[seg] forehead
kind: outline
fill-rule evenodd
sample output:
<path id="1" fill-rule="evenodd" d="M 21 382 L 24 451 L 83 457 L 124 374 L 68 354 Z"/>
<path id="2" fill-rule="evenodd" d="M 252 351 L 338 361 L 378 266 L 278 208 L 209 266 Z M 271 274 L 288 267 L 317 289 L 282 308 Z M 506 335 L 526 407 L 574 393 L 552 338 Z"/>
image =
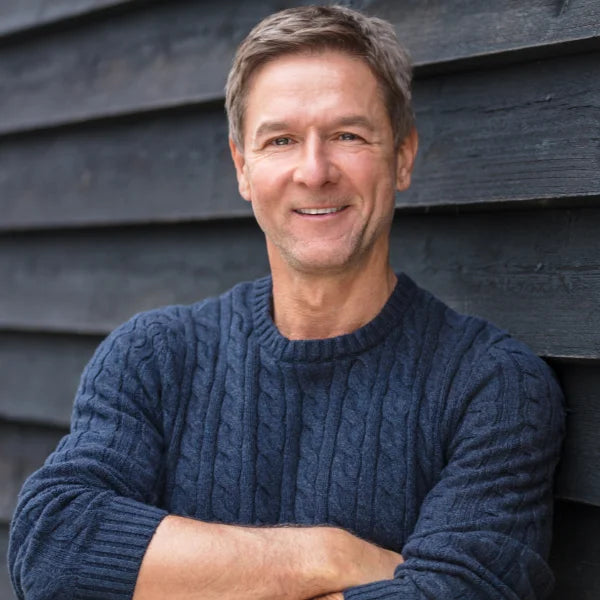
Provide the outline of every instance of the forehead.
<path id="1" fill-rule="evenodd" d="M 381 91 L 376 77 L 368 64 L 363 59 L 338 51 L 326 50 L 322 51 L 282 55 L 267 62 L 256 69 L 248 83 L 245 107 L 245 131 L 252 130 L 257 119 L 284 116 L 288 118 L 296 116 L 326 116 L 332 112 L 337 112 L 346 110 L 365 111 L 376 117 L 376 113 L 386 112 Z"/>

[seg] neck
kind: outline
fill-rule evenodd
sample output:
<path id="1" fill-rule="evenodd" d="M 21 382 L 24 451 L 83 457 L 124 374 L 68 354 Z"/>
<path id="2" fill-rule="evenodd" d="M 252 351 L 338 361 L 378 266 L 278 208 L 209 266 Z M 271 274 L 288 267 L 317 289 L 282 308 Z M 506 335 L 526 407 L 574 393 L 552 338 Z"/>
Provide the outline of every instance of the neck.
<path id="1" fill-rule="evenodd" d="M 273 303 L 274 321 L 281 334 L 290 340 L 309 339 L 324 339 L 352 333 L 375 318 L 390 297 L 396 283 L 396 277 L 387 261 L 378 268 L 362 268 L 354 272 L 347 272 L 335 274 L 312 274 L 299 272 L 288 269 L 272 269 L 273 279 Z"/>

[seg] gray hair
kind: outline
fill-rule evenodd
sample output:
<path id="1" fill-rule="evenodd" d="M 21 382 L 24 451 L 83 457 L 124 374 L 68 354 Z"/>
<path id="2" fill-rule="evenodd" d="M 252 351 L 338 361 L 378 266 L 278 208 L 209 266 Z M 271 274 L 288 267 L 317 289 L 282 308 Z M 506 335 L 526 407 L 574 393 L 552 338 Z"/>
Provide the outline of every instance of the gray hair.
<path id="1" fill-rule="evenodd" d="M 411 80 L 412 70 L 409 55 L 400 43 L 391 24 L 383 19 L 367 16 L 355 10 L 340 6 L 305 6 L 282 10 L 264 19 L 254 27 L 238 48 L 227 80 L 225 105 L 228 117 L 230 136 L 239 149 L 243 149 L 243 127 L 249 83 L 252 75 L 260 66 L 282 55 L 329 50 L 337 50 L 362 59 L 368 64 L 379 82 L 392 126 L 396 148 L 400 147 L 415 123 L 411 102 Z"/>

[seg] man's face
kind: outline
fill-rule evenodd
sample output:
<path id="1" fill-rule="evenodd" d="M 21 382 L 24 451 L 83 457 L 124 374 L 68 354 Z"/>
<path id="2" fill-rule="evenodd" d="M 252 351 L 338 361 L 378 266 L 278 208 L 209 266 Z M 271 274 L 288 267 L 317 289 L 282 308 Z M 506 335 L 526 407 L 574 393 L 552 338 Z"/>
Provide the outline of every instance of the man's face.
<path id="1" fill-rule="evenodd" d="M 408 188 L 416 144 L 405 144 L 397 153 L 394 148 L 392 127 L 377 81 L 366 62 L 336 51 L 326 51 L 321 53 L 285 55 L 265 64 L 253 74 L 248 92 L 244 123 L 244 145 L 242 152 L 230 141 L 241 195 L 252 204 L 257 221 L 265 234 L 272 268 L 284 266 L 307 273 L 339 272 L 352 267 L 371 264 L 373 259 L 387 261 L 389 231 L 393 215 L 395 188 L 402 190 Z"/>

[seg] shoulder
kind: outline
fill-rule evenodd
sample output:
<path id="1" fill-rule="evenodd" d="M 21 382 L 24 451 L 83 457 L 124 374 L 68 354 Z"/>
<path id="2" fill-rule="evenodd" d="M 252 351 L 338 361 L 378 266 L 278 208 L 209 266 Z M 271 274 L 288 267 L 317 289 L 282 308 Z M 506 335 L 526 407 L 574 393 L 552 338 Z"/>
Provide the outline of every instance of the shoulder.
<path id="1" fill-rule="evenodd" d="M 97 354 L 120 354 L 124 352 L 138 354 L 171 354 L 186 353 L 189 348 L 199 343 L 203 345 L 217 343 L 222 332 L 223 314 L 235 311 L 242 319 L 250 320 L 250 299 L 255 282 L 242 282 L 224 293 L 190 304 L 178 304 L 165 306 L 137 313 L 113 330 L 102 343 L 98 349 Z"/>
<path id="2" fill-rule="evenodd" d="M 458 426 L 460 420 L 467 412 L 482 411 L 487 417 L 501 409 L 503 415 L 508 418 L 510 414 L 523 421 L 533 416 L 549 428 L 558 431 L 562 431 L 564 416 L 564 400 L 560 386 L 551 367 L 524 343 L 513 337 L 506 331 L 483 318 L 462 314 L 453 309 L 429 292 L 413 284 L 416 288 L 413 305 L 414 320 L 419 324 L 424 339 L 423 354 L 430 357 L 432 385 L 445 413 L 445 422 Z"/>

